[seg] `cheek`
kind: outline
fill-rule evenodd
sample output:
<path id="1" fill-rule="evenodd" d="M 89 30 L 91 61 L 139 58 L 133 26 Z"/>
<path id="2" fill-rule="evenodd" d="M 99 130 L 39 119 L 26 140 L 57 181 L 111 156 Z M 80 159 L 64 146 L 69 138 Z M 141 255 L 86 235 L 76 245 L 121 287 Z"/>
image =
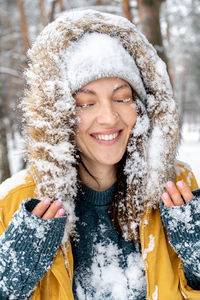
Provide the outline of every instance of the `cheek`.
<path id="1" fill-rule="evenodd" d="M 91 122 L 90 118 L 89 117 L 84 115 L 85 114 L 77 114 L 78 122 L 74 129 L 75 129 L 75 140 L 77 144 L 81 143 L 81 141 L 88 132 Z"/>
<path id="2" fill-rule="evenodd" d="M 129 108 L 127 109 L 123 109 L 125 110 L 121 111 L 121 115 L 124 123 L 126 124 L 128 128 L 132 129 L 134 126 L 136 122 L 137 118 L 137 113 L 135 108 L 129 106 Z"/>

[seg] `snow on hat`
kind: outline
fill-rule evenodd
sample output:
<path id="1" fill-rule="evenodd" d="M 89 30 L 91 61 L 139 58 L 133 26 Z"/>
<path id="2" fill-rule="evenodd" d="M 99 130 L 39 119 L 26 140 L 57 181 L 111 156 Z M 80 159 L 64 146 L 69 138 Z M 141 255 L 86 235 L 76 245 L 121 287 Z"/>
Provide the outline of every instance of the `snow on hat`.
<path id="1" fill-rule="evenodd" d="M 79 89 L 91 81 L 107 77 L 117 77 L 127 81 L 142 100 L 146 99 L 146 92 L 137 67 L 134 60 L 122 45 L 118 39 L 109 35 L 95 32 L 93 33 L 85 33 L 81 39 L 74 43 L 67 49 L 67 53 L 65 58 L 67 63 L 67 74 L 68 80 L 72 94 Z"/>

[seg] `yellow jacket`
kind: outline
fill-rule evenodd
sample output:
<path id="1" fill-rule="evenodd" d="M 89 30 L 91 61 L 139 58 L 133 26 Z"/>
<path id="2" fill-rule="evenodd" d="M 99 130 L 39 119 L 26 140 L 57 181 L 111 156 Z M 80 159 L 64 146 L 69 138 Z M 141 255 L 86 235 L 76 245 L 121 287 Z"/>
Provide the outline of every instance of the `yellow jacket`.
<path id="1" fill-rule="evenodd" d="M 200 300 L 200 292 L 193 290 L 187 285 L 182 266 L 181 261 L 168 242 L 167 234 L 162 224 L 159 209 L 155 209 L 148 208 L 142 220 L 140 228 L 140 234 L 143 257 L 146 274 L 147 286 L 147 300 L 176 300 L 183 299 Z M 74 299 L 72 291 L 73 265 L 73 260 L 70 242 L 67 247 L 68 250 L 66 254 L 61 247 L 59 248 L 51 268 L 37 285 L 31 299 L 34 300 L 70 300 Z M 3 196 L 0 193 L 0 235 L 5 231 L 13 215 L 24 199 L 34 197 L 35 184 L 30 174 L 28 172 L 24 182 L 12 189 L 12 179 L 6 182 L 11 186 L 10 192 Z M 190 187 L 193 190 L 198 188 L 197 183 L 191 171 L 185 167 L 182 163 L 178 162 L 176 166 L 176 181 L 183 179 Z M 152 239 L 154 240 L 154 247 L 150 248 Z"/>

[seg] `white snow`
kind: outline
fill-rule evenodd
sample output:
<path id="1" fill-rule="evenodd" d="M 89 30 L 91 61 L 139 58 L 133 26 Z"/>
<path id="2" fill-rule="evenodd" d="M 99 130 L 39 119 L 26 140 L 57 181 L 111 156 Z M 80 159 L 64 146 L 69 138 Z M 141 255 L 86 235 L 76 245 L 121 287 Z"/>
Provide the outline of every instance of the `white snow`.
<path id="1" fill-rule="evenodd" d="M 151 161 L 151 165 L 153 169 L 154 170 L 158 170 L 160 167 L 161 160 L 161 156 L 163 152 L 164 141 L 163 140 L 163 134 L 162 130 L 158 126 L 154 126 L 154 127 L 151 138 L 154 143 L 153 144 L 150 140 L 149 159 L 150 163 Z M 159 176 L 159 174 L 156 174 L 156 176 Z M 159 180 L 156 178 L 155 176 L 155 180 Z"/>
<path id="2" fill-rule="evenodd" d="M 155 237 L 151 234 L 150 236 L 149 234 L 149 239 L 148 248 L 144 249 L 143 255 L 143 259 L 146 260 L 147 256 L 147 254 L 152 251 L 153 251 L 153 250 L 155 246 Z"/>
<path id="3" fill-rule="evenodd" d="M 185 208 L 185 213 L 184 213 L 178 209 L 180 207 L 172 207 L 172 208 L 169 212 L 169 216 L 172 218 L 170 222 L 169 220 L 168 226 L 169 228 L 172 232 L 177 230 L 177 226 L 178 222 L 181 222 L 185 228 L 187 228 L 188 231 L 193 232 L 194 230 L 194 224 L 191 224 L 190 221 L 192 220 L 190 208 L 188 207 Z"/>
<path id="4" fill-rule="evenodd" d="M 111 37 L 109 35 L 100 33 L 86 33 L 82 38 L 68 47 L 65 56 L 65 60 L 67 71 L 67 76 L 72 94 L 89 82 L 104 77 L 119 77 L 128 82 L 143 100 L 146 98 L 146 93 L 137 67 L 134 60 L 121 44 L 117 38 Z"/>
<path id="5" fill-rule="evenodd" d="M 118 249 L 116 245 L 111 243 L 107 245 L 101 243 L 95 244 L 94 253 L 92 267 L 92 276 L 89 280 L 90 287 L 94 294 L 92 296 L 88 291 L 88 295 L 84 295 L 85 293 L 79 283 L 77 285 L 77 295 L 79 299 L 83 299 L 83 294 L 88 300 L 92 299 L 101 300 L 107 298 L 109 294 L 109 299 L 116 300 L 124 300 L 137 298 L 139 295 L 141 296 L 142 291 L 145 292 L 146 281 L 143 262 L 142 257 L 140 253 L 132 253 L 128 255 L 127 262 L 127 267 L 123 268 L 120 265 L 120 255 L 123 255 L 121 250 Z"/>
<path id="6" fill-rule="evenodd" d="M 156 284 L 155 289 L 155 290 L 153 294 L 152 293 L 152 298 L 153 300 L 157 300 L 158 298 L 158 287 Z"/>
<path id="7" fill-rule="evenodd" d="M 198 124 L 190 125 L 186 123 L 183 125 L 183 129 L 182 133 L 183 137 L 181 144 L 179 148 L 178 159 L 189 164 L 196 178 L 199 185 L 200 185 L 200 161 L 199 157 L 200 153 L 200 130 L 197 125 Z"/>
<path id="8" fill-rule="evenodd" d="M 12 175 L 16 173 L 21 169 L 23 162 L 23 157 L 25 150 L 25 144 L 24 140 L 17 131 L 16 133 L 15 131 L 14 137 L 10 137 L 12 136 L 9 134 L 7 135 L 8 149 L 8 155 L 10 166 L 10 170 Z"/>
<path id="9" fill-rule="evenodd" d="M 11 190 L 18 186 L 26 183 L 25 177 L 26 179 L 27 175 L 27 170 L 22 170 L 6 180 L 0 185 L 0 200 L 1 200 L 5 197 L 6 197 L 10 190 Z"/>
<path id="10" fill-rule="evenodd" d="M 165 76 L 166 72 L 166 65 L 162 60 L 158 60 L 156 64 L 156 72 L 162 76 Z"/>

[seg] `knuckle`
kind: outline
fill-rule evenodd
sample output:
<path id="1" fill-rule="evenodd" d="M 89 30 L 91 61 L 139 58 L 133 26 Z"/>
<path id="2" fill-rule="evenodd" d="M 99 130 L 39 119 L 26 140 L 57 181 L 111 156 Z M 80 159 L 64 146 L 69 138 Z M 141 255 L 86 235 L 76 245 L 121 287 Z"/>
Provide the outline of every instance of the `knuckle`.
<path id="1" fill-rule="evenodd" d="M 175 189 L 171 191 L 171 196 L 175 198 L 179 198 L 180 197 L 180 193 L 176 190 Z"/>

